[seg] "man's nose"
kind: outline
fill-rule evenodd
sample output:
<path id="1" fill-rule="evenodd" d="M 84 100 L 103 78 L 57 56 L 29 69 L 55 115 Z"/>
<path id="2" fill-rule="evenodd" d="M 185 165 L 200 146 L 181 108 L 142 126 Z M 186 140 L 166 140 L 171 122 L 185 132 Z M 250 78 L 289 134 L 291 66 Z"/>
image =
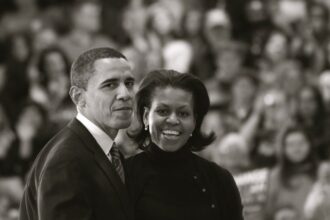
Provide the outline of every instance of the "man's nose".
<path id="1" fill-rule="evenodd" d="M 123 100 L 127 100 L 132 98 L 132 94 L 133 92 L 128 89 L 124 84 L 122 84 L 118 87 L 117 94 L 117 99 Z"/>

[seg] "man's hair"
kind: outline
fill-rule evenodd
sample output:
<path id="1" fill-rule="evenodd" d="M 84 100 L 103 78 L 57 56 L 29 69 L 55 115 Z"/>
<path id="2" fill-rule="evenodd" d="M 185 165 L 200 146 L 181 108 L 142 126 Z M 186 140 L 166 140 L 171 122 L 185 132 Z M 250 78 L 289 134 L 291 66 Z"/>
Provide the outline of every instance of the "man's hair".
<path id="1" fill-rule="evenodd" d="M 71 79 L 71 86 L 76 86 L 80 88 L 84 88 L 84 90 L 87 86 L 88 81 L 90 78 L 94 73 L 94 64 L 96 60 L 106 58 L 118 58 L 118 59 L 122 58 L 126 60 L 128 59 L 124 56 L 124 55 L 117 51 L 111 48 L 107 47 L 103 47 L 101 48 L 94 48 L 86 51 L 81 54 L 73 63 L 71 67 L 71 73 L 70 71 Z"/>

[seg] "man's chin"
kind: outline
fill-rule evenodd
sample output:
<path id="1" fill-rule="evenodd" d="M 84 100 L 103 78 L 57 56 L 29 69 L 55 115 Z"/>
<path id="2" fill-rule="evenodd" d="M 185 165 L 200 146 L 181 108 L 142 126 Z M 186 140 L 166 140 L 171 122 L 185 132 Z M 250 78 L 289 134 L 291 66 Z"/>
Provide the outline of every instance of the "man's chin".
<path id="1" fill-rule="evenodd" d="M 127 117 L 126 120 L 119 120 L 115 123 L 114 124 L 113 128 L 120 129 L 125 129 L 129 127 L 131 123 L 131 120 L 127 120 Z"/>

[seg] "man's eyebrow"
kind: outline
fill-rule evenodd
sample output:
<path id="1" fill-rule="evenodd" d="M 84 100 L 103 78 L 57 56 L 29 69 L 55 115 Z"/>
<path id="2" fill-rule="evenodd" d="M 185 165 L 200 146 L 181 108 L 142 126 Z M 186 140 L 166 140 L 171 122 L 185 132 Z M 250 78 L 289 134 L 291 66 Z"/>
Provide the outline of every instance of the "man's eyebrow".
<path id="1" fill-rule="evenodd" d="M 135 78 L 133 77 L 128 77 L 124 80 L 127 81 L 135 81 Z"/>
<path id="2" fill-rule="evenodd" d="M 117 78 L 110 78 L 112 79 L 107 79 L 100 84 L 102 86 L 106 84 L 118 82 L 120 80 Z"/>

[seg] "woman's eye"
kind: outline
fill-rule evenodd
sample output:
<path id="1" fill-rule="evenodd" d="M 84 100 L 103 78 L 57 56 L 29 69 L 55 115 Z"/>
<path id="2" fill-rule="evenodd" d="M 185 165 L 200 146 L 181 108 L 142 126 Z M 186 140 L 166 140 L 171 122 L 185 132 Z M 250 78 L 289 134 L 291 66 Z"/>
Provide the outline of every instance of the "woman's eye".
<path id="1" fill-rule="evenodd" d="M 160 109 L 156 111 L 158 114 L 163 116 L 168 114 L 168 110 L 162 109 Z"/>
<path id="2" fill-rule="evenodd" d="M 189 115 L 189 113 L 187 112 L 179 112 L 179 116 L 182 117 L 188 117 Z"/>

